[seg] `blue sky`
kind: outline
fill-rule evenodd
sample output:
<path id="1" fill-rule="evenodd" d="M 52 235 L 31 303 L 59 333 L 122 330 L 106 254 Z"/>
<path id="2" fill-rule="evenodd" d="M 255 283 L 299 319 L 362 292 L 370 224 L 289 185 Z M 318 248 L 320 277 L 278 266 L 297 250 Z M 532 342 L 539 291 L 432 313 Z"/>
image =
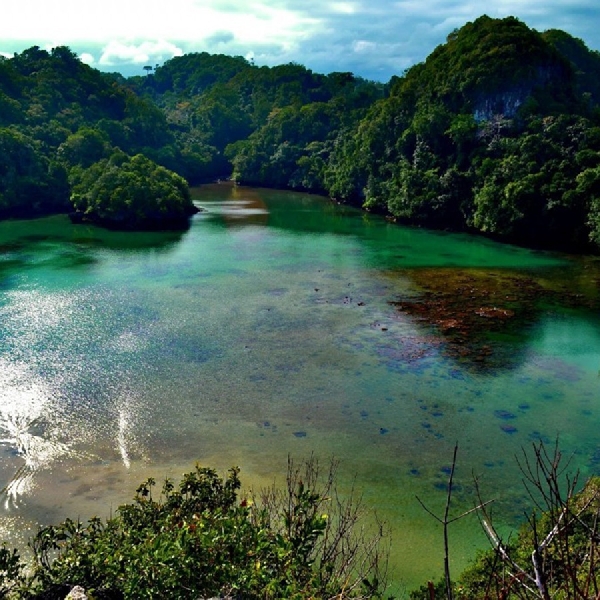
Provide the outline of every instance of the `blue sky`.
<path id="1" fill-rule="evenodd" d="M 200 51 L 246 56 L 259 65 L 273 65 L 297 61 L 317 72 L 350 71 L 367 78 L 386 81 L 393 75 L 422 60 L 455 29 L 485 13 L 492 17 L 515 16 L 540 32 L 550 28 L 562 29 L 583 40 L 591 49 L 600 50 L 600 2 L 596 0 L 489 0 L 485 2 L 446 0 L 103 0 L 97 3 L 86 0 L 4 0 L 0 22 L 0 53 L 10 56 L 33 45 L 49 49 L 58 45 L 67 45 L 86 62 L 101 70 L 121 72 L 126 75 L 144 74 L 143 66 L 161 64 L 173 56 Z"/>

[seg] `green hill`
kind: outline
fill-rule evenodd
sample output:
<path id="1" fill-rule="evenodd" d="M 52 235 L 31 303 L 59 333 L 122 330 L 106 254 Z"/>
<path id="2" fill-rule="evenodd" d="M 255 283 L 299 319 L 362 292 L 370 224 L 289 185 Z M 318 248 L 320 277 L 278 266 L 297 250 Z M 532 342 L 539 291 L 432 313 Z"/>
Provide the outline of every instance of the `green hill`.
<path id="1" fill-rule="evenodd" d="M 355 202 L 408 224 L 481 233 L 525 245 L 597 252 L 600 237 L 600 53 L 588 49 L 583 42 L 559 30 L 539 33 L 514 17 L 499 19 L 483 16 L 457 30 L 424 61 L 384 85 L 363 80 L 350 73 L 317 74 L 299 64 L 259 67 L 243 58 L 199 53 L 173 58 L 144 76 L 126 79 L 116 74 L 104 74 L 82 63 L 68 48 L 58 47 L 49 52 L 35 46 L 0 63 L 0 144 L 5 159 L 0 167 L 0 216 L 22 216 L 70 210 L 82 196 L 74 188 L 86 179 L 84 171 L 122 151 L 129 157 L 141 155 L 193 184 L 230 176 L 238 182 L 324 193 L 342 201 Z"/>
<path id="2" fill-rule="evenodd" d="M 578 76 L 572 59 L 560 53 L 560 45 L 550 44 L 545 37 L 513 17 L 499 20 L 484 16 L 452 33 L 445 44 L 437 48 L 426 60 L 392 82 L 390 97 L 375 104 L 363 120 L 338 143 L 325 175 L 331 195 L 347 200 L 360 200 L 366 208 L 385 211 L 402 222 L 426 226 L 480 232 L 526 245 L 591 250 L 600 240 L 598 225 L 600 157 L 600 113 L 594 107 L 595 97 L 580 92 L 585 80 Z"/>

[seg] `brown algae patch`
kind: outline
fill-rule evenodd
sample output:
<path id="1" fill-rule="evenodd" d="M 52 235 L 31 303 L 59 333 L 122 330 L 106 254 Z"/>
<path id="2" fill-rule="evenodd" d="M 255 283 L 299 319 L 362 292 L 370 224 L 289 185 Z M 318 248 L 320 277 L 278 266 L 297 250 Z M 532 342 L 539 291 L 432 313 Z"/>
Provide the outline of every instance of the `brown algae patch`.
<path id="1" fill-rule="evenodd" d="M 409 276 L 420 290 L 420 294 L 414 297 L 393 301 L 389 303 L 400 311 L 435 328 L 444 338 L 443 352 L 447 355 L 475 366 L 493 367 L 499 361 L 506 366 L 505 344 L 496 343 L 494 337 L 517 335 L 522 328 L 534 322 L 539 309 L 540 300 L 549 294 L 547 290 L 528 274 L 518 274 L 512 271 L 438 268 L 425 268 L 404 272 L 403 276 Z"/>

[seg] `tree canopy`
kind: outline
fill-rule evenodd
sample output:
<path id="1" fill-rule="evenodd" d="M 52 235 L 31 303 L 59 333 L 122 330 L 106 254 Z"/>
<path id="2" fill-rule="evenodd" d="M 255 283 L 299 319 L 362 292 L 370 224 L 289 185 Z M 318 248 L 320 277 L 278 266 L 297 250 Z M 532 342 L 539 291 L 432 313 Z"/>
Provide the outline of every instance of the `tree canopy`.
<path id="1" fill-rule="evenodd" d="M 76 168 L 72 170 L 71 177 L 72 190 L 71 201 L 76 212 L 75 220 L 89 220 L 111 227 L 123 229 L 140 229 L 177 228 L 184 224 L 188 217 L 198 211 L 191 201 L 187 182 L 180 176 L 157 164 L 140 154 L 130 157 L 118 150 L 109 158 L 100 160 L 86 169 Z"/>
<path id="2" fill-rule="evenodd" d="M 91 190 L 83 190 L 84 171 L 120 152 L 130 157 L 141 155 L 184 178 L 190 184 L 231 177 L 237 182 L 323 193 L 414 225 L 476 232 L 527 245 L 597 252 L 600 235 L 600 196 L 597 188 L 600 165 L 600 53 L 588 49 L 582 41 L 556 29 L 540 33 L 513 17 L 497 19 L 483 16 L 452 32 L 426 59 L 384 85 L 344 73 L 317 74 L 297 63 L 262 68 L 243 58 L 202 52 L 176 57 L 140 76 L 126 79 L 116 74 L 104 74 L 82 63 L 68 47 L 58 47 L 49 52 L 36 46 L 0 62 L 0 138 L 7 158 L 0 172 L 0 215 L 9 216 L 65 210 L 70 201 L 90 201 Z M 157 214 L 149 198 L 148 211 Z"/>
<path id="3" fill-rule="evenodd" d="M 513 17 L 501 20 L 482 17 L 449 35 L 447 43 L 437 48 L 426 60 L 392 82 L 390 97 L 375 103 L 356 127 L 347 131 L 338 141 L 325 172 L 328 192 L 338 198 L 360 201 L 367 208 L 385 211 L 402 222 L 434 227 L 475 231 L 528 245 L 591 250 L 598 242 L 597 196 L 594 174 L 600 163 L 598 96 L 589 91 L 582 95 L 575 64 L 600 65 L 600 57 L 576 44 L 580 54 L 560 55 L 560 44 L 550 44 L 544 37 Z"/>

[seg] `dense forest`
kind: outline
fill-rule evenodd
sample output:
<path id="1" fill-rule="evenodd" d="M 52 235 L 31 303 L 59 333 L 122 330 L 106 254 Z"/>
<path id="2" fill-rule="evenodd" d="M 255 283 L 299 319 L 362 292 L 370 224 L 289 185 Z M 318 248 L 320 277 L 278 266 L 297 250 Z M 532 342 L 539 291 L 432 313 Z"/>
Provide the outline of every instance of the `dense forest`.
<path id="1" fill-rule="evenodd" d="M 400 222 L 429 227 L 477 232 L 531 246 L 595 252 L 600 244 L 600 54 L 561 30 L 539 33 L 515 18 L 495 19 L 484 16 L 453 32 L 428 58 L 385 84 L 367 81 L 348 73 L 317 74 L 299 64 L 259 67 L 241 57 L 197 53 L 174 58 L 140 76 L 129 78 L 100 72 L 80 62 L 70 48 L 58 47 L 49 52 L 35 46 L 9 59 L 0 59 L 0 144 L 4 159 L 0 167 L 0 216 L 26 216 L 64 210 L 107 225 L 130 227 L 160 226 L 161 221 L 181 223 L 194 209 L 182 178 L 189 184 L 230 177 L 240 183 L 316 192 L 387 214 Z"/>

